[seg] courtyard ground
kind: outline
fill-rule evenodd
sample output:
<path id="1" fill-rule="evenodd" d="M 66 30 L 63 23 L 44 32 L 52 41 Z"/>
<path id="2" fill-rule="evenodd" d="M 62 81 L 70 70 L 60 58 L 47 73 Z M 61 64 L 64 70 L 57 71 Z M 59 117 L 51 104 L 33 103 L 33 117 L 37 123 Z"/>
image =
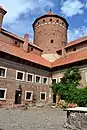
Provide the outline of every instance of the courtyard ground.
<path id="1" fill-rule="evenodd" d="M 53 109 L 51 108 L 30 108 L 27 110 L 13 109 L 15 110 L 11 109 L 7 110 L 3 108 L 4 109 L 0 109 L 0 130 L 66 130 L 63 127 L 64 124 L 66 120 L 66 112 L 65 112 L 61 109 L 57 108 Z"/>

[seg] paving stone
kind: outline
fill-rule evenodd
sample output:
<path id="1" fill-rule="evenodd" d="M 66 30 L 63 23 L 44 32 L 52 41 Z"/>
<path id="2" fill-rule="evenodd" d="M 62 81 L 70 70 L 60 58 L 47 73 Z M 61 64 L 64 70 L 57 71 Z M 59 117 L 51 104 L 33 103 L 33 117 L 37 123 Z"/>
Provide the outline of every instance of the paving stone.
<path id="1" fill-rule="evenodd" d="M 9 109 L 10 110 L 0 109 L 0 128 L 3 128 L 0 130 L 66 130 L 63 126 L 66 121 L 66 111 L 65 113 L 62 109 L 56 108 L 55 109 L 42 107 L 43 108 L 30 108 L 27 110 L 13 109 L 15 110 Z"/>

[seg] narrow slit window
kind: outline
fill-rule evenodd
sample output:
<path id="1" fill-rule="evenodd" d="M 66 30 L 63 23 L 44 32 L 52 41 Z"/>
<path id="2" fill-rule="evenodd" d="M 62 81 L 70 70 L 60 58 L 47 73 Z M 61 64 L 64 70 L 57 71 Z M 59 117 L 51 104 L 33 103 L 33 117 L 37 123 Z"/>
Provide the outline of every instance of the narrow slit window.
<path id="1" fill-rule="evenodd" d="M 51 43 L 55 42 L 53 41 L 55 40 L 51 39 Z"/>
<path id="2" fill-rule="evenodd" d="M 52 19 L 50 19 L 50 22 L 52 22 Z"/>

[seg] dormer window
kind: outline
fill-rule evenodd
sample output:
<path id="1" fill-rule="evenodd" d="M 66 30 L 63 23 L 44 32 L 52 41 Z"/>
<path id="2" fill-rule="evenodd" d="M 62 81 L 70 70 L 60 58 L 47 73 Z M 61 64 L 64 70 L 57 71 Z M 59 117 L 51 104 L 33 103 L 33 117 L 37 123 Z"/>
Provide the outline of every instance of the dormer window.
<path id="1" fill-rule="evenodd" d="M 75 48 L 74 46 L 73 51 L 76 51 L 76 47 Z"/>
<path id="2" fill-rule="evenodd" d="M 31 51 L 33 51 L 33 48 L 31 48 Z"/>

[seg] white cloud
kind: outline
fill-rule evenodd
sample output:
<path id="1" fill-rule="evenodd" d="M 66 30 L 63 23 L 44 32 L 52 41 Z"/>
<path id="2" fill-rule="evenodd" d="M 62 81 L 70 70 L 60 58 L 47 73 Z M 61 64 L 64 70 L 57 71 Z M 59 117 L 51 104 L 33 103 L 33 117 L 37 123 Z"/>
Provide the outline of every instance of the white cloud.
<path id="1" fill-rule="evenodd" d="M 7 11 L 8 12 L 5 17 L 4 22 L 12 22 L 16 20 L 17 17 L 18 19 L 18 16 L 22 13 L 26 12 L 26 14 L 28 10 L 33 11 L 37 8 L 40 8 L 40 11 L 44 11 L 44 8 L 47 6 L 52 7 L 55 5 L 49 0 L 0 0 L 0 5 L 4 7 Z"/>
<path id="2" fill-rule="evenodd" d="M 80 14 L 79 15 L 83 13 L 84 13 L 85 4 L 83 3 L 79 0 L 67 0 L 63 2 L 62 3 L 61 10 L 62 14 L 63 14 L 67 17 L 72 17 L 74 15 Z"/>
<path id="3" fill-rule="evenodd" d="M 26 33 L 29 33 L 30 37 L 30 40 L 33 40 L 33 35 L 32 22 L 34 19 L 33 15 L 38 16 L 38 14 L 41 15 L 39 14 L 43 14 L 45 13 L 45 9 L 48 7 L 49 9 L 54 7 L 54 3 L 50 0 L 0 0 L 0 5 L 4 8 L 6 9 L 7 13 L 4 18 L 3 25 L 4 27 L 8 29 L 8 31 L 10 31 L 18 35 L 22 36 Z M 24 15 L 22 19 L 21 19 L 20 15 L 22 14 Z"/>
<path id="4" fill-rule="evenodd" d="M 78 28 L 80 27 L 76 28 L 75 28 L 68 30 L 68 41 L 72 41 L 79 38 L 87 35 L 87 27 L 85 26 L 81 26 L 83 27 Z"/>

